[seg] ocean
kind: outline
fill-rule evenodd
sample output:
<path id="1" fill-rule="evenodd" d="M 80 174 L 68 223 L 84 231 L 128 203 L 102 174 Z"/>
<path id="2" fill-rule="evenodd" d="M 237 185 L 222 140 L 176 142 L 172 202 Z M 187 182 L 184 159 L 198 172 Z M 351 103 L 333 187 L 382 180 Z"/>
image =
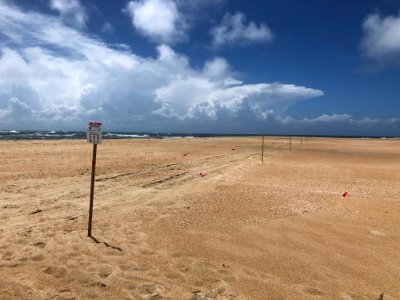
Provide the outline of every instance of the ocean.
<path id="1" fill-rule="evenodd" d="M 86 139 L 86 131 L 36 131 L 0 130 L 0 140 L 45 140 L 68 139 Z M 164 139 L 169 138 L 183 138 L 206 137 L 216 137 L 229 136 L 233 137 L 238 136 L 259 136 L 262 134 L 221 134 L 199 133 L 174 133 L 152 132 L 103 132 L 102 137 L 104 139 L 139 139 L 160 138 Z M 382 139 L 389 138 L 396 138 L 391 136 L 319 136 L 322 137 L 330 137 L 353 138 L 378 138 Z M 277 134 L 272 136 L 288 136 L 286 135 L 281 135 Z M 296 138 L 296 135 L 292 136 Z"/>
<path id="2" fill-rule="evenodd" d="M 82 131 L 32 131 L 4 130 L 0 130 L 0 140 L 44 140 L 67 139 L 86 139 L 86 132 Z M 184 133 L 180 134 L 162 133 L 138 132 L 103 132 L 102 137 L 104 139 L 137 139 L 160 138 L 193 138 L 193 135 Z"/>

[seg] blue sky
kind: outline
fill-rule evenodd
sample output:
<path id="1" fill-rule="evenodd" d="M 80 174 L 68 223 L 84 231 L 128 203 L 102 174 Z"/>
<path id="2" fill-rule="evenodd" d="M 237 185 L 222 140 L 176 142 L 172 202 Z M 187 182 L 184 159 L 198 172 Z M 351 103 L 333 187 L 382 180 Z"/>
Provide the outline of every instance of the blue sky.
<path id="1" fill-rule="evenodd" d="M 20 1 L 0 0 L 0 129 L 85 130 L 88 120 L 104 121 L 105 130 L 237 133 L 373 135 L 400 135 L 400 83 L 400 0 L 367 1 L 268 0 L 262 1 L 194 0 L 146 0 L 122 1 L 54 0 Z"/>

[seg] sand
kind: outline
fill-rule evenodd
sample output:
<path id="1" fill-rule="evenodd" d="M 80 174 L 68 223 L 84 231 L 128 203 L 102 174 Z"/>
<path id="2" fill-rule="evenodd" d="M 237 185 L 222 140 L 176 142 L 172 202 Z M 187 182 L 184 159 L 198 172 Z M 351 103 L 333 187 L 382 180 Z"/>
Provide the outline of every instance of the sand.
<path id="1" fill-rule="evenodd" d="M 260 156 L 260 137 L 243 138 L 206 138 L 150 140 L 106 140 L 98 146 L 97 177 L 95 194 L 92 239 L 87 237 L 87 228 L 92 146 L 83 141 L 0 141 L 0 299 L 350 299 L 378 299 L 383 292 L 385 299 L 400 299 L 400 140 L 340 139 L 316 138 L 302 142 L 294 137 L 290 153 L 286 138 L 266 138 L 264 164 Z"/>

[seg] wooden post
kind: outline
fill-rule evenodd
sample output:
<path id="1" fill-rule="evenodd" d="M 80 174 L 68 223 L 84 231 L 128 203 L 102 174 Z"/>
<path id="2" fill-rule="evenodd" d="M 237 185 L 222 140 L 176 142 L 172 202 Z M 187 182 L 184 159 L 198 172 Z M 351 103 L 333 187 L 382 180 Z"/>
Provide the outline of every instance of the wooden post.
<path id="1" fill-rule="evenodd" d="M 302 144 L 302 135 L 301 137 L 301 146 Z"/>
<path id="2" fill-rule="evenodd" d="M 262 135 L 262 162 L 263 164 L 264 150 L 264 132 Z"/>
<path id="3" fill-rule="evenodd" d="M 380 296 L 379 300 L 384 300 L 384 293 L 380 294 Z"/>
<path id="4" fill-rule="evenodd" d="M 291 152 L 291 137 L 293 136 L 289 135 L 289 149 Z"/>
<path id="5" fill-rule="evenodd" d="M 93 204 L 94 192 L 95 175 L 96 163 L 97 144 L 93 144 L 93 148 L 92 167 L 91 180 L 90 199 L 89 213 L 88 230 L 88 237 L 91 237 L 92 221 Z"/>

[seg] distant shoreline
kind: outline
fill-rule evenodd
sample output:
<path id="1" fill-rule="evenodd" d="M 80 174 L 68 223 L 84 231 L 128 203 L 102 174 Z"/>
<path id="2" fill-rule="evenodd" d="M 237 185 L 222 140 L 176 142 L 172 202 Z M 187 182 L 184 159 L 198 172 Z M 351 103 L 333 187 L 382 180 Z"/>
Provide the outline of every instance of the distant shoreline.
<path id="1" fill-rule="evenodd" d="M 184 139 L 188 138 L 215 137 L 244 137 L 248 136 L 250 137 L 259 136 L 262 134 L 231 134 L 227 133 L 223 134 L 205 133 L 175 133 L 153 132 L 103 132 L 103 139 L 163 139 L 180 138 Z M 86 132 L 82 131 L 41 131 L 7 130 L 0 130 L 0 140 L 51 140 L 74 139 L 86 139 Z M 351 136 L 329 135 L 292 135 L 293 138 L 304 136 L 313 137 L 336 138 L 368 138 L 373 139 L 400 138 L 395 136 Z M 265 136 L 286 137 L 290 135 L 276 134 L 265 134 Z"/>

